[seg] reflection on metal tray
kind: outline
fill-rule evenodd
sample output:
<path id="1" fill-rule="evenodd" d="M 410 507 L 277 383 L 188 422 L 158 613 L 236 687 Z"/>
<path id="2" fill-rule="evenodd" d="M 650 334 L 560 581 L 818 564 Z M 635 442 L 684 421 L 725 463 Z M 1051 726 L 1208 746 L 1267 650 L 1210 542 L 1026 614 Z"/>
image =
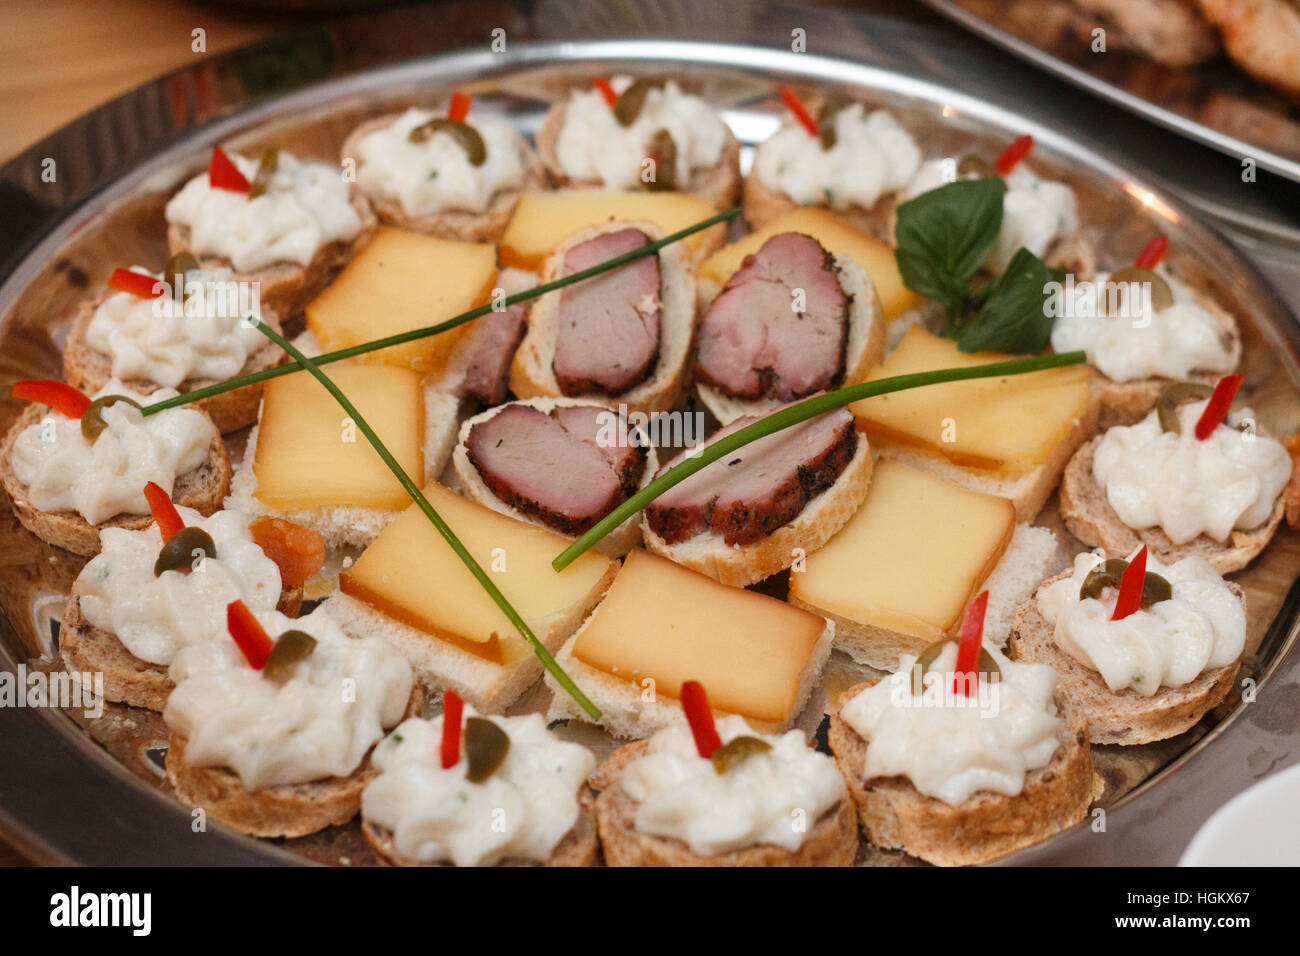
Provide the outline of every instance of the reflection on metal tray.
<path id="1" fill-rule="evenodd" d="M 169 190 L 197 169 L 214 141 L 249 150 L 270 143 L 330 160 L 357 122 L 404 102 L 435 100 L 454 87 L 471 84 L 480 108 L 532 131 L 549 101 L 568 86 L 615 69 L 674 74 L 718 105 L 748 150 L 773 129 L 780 114 L 779 83 L 836 88 L 895 109 L 933 153 L 995 152 L 1014 134 L 1030 131 L 1039 142 L 1035 164 L 1076 188 L 1105 264 L 1129 260 L 1154 230 L 1165 231 L 1174 243 L 1170 263 L 1245 317 L 1246 371 L 1260 424 L 1279 432 L 1300 429 L 1300 334 L 1285 306 L 1253 266 L 1143 174 L 1127 171 L 1090 146 L 1088 133 L 1037 112 L 1016 112 L 975 98 L 968 85 L 940 84 L 909 72 L 929 62 L 953 68 L 969 64 L 947 30 L 941 43 L 913 21 L 727 0 L 700 10 L 666 0 L 610 7 L 594 2 L 538 4 L 522 19 L 513 6 L 481 4 L 394 11 L 224 57 L 144 88 L 79 121 L 0 170 L 0 215 L 12 213 L 14 244 L 0 270 L 0 345 L 9 377 L 58 374 L 60 337 L 88 282 L 122 261 L 151 262 L 166 258 L 161 206 Z M 370 853 L 352 825 L 288 843 L 254 841 L 216 826 L 195 835 L 187 810 L 169 797 L 158 766 L 164 728 L 156 715 L 114 706 L 100 720 L 45 710 L 0 709 L 0 823 L 21 848 L 37 858 L 103 863 L 367 862 Z M 1237 578 L 1249 594 L 1252 624 L 1244 670 L 1261 689 L 1256 703 L 1232 702 L 1178 739 L 1140 748 L 1097 748 L 1108 816 L 1104 834 L 1085 825 L 1011 858 L 1015 861 L 1171 863 L 1210 811 L 1257 776 L 1300 756 L 1286 693 L 1300 675 L 1300 662 L 1287 653 L 1296 641 L 1300 536 L 1283 532 L 1258 564 Z M 10 521 L 0 528 L 0 664 L 51 667 L 55 656 L 50 623 L 82 562 L 45 545 Z M 823 704 L 858 677 L 847 661 L 836 661 L 800 726 L 811 732 L 820 723 Z M 31 175 L 47 155 L 71 175 L 49 190 Z M 161 108 L 166 90 L 209 91 L 180 113 Z M 483 38 L 503 23 L 511 40 L 505 53 L 485 53 Z M 789 37 L 804 29 L 812 52 L 792 53 Z M 574 727 L 596 750 L 611 745 L 603 734 Z M 409 57 L 457 46 L 467 52 L 401 62 Z M 458 37 L 432 27 L 442 22 L 457 24 Z M 898 863 L 898 858 L 871 854 L 863 862 Z M 0 419 L 12 420 L 16 408 L 0 404 Z M 1050 507 L 1041 520 L 1061 531 Z M 536 707 L 535 693 L 518 706 Z"/>

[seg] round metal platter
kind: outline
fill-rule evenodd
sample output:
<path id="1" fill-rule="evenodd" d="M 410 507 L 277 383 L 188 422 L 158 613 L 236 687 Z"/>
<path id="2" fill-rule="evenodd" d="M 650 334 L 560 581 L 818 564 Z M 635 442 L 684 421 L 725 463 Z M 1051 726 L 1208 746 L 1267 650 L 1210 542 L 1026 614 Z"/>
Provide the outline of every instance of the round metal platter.
<path id="1" fill-rule="evenodd" d="M 839 89 L 896 111 L 931 156 L 974 149 L 993 155 L 1014 134 L 1033 133 L 1037 168 L 1074 186 L 1103 263 L 1127 261 L 1156 230 L 1172 238 L 1171 265 L 1243 318 L 1248 396 L 1263 428 L 1282 434 L 1300 429 L 1300 329 L 1282 299 L 1248 261 L 1145 174 L 1118 161 L 1081 125 L 1052 123 L 1054 90 L 1027 92 L 1012 110 L 983 94 L 978 77 L 992 68 L 978 45 L 911 20 L 763 4 L 563 3 L 525 5 L 481 3 L 398 10 L 312 29 L 173 74 L 92 112 L 0 169 L 0 215 L 10 227 L 0 266 L 0 349 L 7 378 L 58 376 L 62 337 L 74 308 L 117 265 L 165 260 L 162 204 L 175 186 L 203 167 L 214 142 L 246 150 L 269 144 L 330 161 L 356 123 L 401 104 L 434 102 L 458 86 L 476 94 L 476 113 L 501 115 L 531 133 L 551 100 L 598 72 L 669 73 L 716 104 L 749 153 L 780 121 L 779 85 Z M 157 715 L 110 704 L 101 718 L 38 707 L 0 707 L 0 824 L 8 838 L 37 860 L 105 864 L 366 863 L 371 858 L 354 825 L 295 841 L 256 841 L 215 825 L 196 833 L 189 810 L 168 795 L 160 764 L 166 734 Z M 1258 777 L 1300 759 L 1300 655 L 1289 654 L 1300 626 L 1300 536 L 1284 530 L 1255 565 L 1235 578 L 1247 590 L 1251 609 L 1243 692 L 1176 740 L 1135 748 L 1095 747 L 1106 812 L 1006 862 L 1175 863 L 1201 821 Z M 83 561 L 39 542 L 10 516 L 0 532 L 0 659 L 7 670 L 49 670 L 57 659 L 56 627 L 63 599 Z M 827 700 L 857 677 L 851 664 L 837 658 L 799 725 L 811 733 L 819 726 Z M 605 736 L 575 727 L 562 730 L 602 751 L 612 746 Z M 907 864 L 902 855 L 864 851 L 862 863 Z M 1061 529 L 1051 505 L 1038 522 Z M 7 401 L 0 410 L 6 428 L 18 405 Z M 808 52 L 794 52 L 801 31 Z M 496 29 L 505 47 L 491 50 Z"/>

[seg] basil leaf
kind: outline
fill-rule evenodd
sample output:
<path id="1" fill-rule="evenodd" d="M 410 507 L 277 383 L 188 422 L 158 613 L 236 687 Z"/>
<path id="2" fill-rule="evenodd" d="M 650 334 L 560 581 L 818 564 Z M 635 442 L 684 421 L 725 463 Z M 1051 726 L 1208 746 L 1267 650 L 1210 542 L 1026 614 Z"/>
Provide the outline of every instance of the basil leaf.
<path id="1" fill-rule="evenodd" d="M 1048 347 L 1054 319 L 1046 313 L 1047 285 L 1056 275 L 1039 258 L 1024 248 L 1020 248 L 1013 257 L 1005 272 L 990 285 L 977 317 L 963 328 L 955 338 L 961 351 L 968 352 L 988 350 L 1014 354 L 1039 353 Z"/>
<path id="2" fill-rule="evenodd" d="M 913 292 L 942 303 L 952 312 L 960 312 L 967 294 L 966 282 L 986 261 L 998 237 L 1003 219 L 1002 201 L 1006 186 L 1000 179 L 957 181 L 927 192 L 898 206 L 895 233 L 897 262 L 904 282 Z"/>

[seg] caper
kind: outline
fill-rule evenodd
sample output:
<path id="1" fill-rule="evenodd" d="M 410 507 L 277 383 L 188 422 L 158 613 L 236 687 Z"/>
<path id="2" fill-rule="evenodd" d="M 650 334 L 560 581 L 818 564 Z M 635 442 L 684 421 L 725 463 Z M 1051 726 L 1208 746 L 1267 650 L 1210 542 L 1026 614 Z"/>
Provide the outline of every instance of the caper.
<path id="1" fill-rule="evenodd" d="M 1178 414 L 1178 407 L 1185 402 L 1205 399 L 1213 395 L 1213 388 L 1205 384 L 1189 382 L 1175 382 L 1165 387 L 1160 396 L 1157 407 L 1159 420 L 1162 431 L 1181 434 L 1181 426 Z"/>
<path id="2" fill-rule="evenodd" d="M 665 129 L 660 129 L 653 134 L 648 145 L 648 152 L 654 163 L 654 176 L 646 185 L 647 189 L 654 191 L 672 191 L 676 185 L 676 167 L 677 147 L 670 133 Z"/>
<path id="3" fill-rule="evenodd" d="M 1153 310 L 1158 313 L 1174 305 L 1174 296 L 1171 288 L 1165 280 L 1153 271 L 1135 266 L 1129 266 L 1117 270 L 1110 275 L 1109 282 L 1115 285 L 1142 284 L 1150 286 Z"/>
<path id="4" fill-rule="evenodd" d="M 965 154 L 960 159 L 957 166 L 957 171 L 960 178 L 996 179 L 1000 178 L 1000 174 L 995 167 L 981 156 L 974 154 Z"/>
<path id="5" fill-rule="evenodd" d="M 938 658 L 947 644 L 959 644 L 960 640 L 957 636 L 950 635 L 939 640 L 926 647 L 917 658 L 913 667 L 912 678 L 913 688 L 924 688 L 924 675 Z M 987 649 L 981 646 L 978 667 L 979 673 L 989 675 L 991 680 L 994 674 L 1001 680 L 1000 667 Z"/>
<path id="6" fill-rule="evenodd" d="M 141 408 L 139 403 L 127 396 L 115 394 L 109 394 L 96 399 L 90 404 L 82 415 L 80 421 L 81 432 L 87 441 L 93 444 L 107 426 L 102 416 L 103 411 L 108 407 L 119 402 L 125 402 L 137 409 Z"/>
<path id="7" fill-rule="evenodd" d="M 215 558 L 217 554 L 214 541 L 207 532 L 200 528 L 188 525 L 176 532 L 162 547 L 154 567 L 155 578 L 160 576 L 164 571 L 190 569 L 193 565 L 195 552 L 201 551 L 205 558 Z"/>
<path id="8" fill-rule="evenodd" d="M 300 630 L 292 629 L 285 632 L 277 639 L 262 668 L 262 677 L 269 679 L 274 679 L 311 654 L 317 644 L 316 638 Z"/>
<path id="9" fill-rule="evenodd" d="M 278 151 L 269 147 L 262 152 L 256 172 L 249 191 L 249 198 L 253 199 L 265 194 L 268 190 L 271 179 L 277 169 L 278 163 Z"/>
<path id="10" fill-rule="evenodd" d="M 1086 577 L 1080 589 L 1080 599 L 1100 599 L 1106 587 L 1119 588 L 1124 574 L 1130 563 L 1122 559 L 1112 558 L 1093 568 Z M 1172 599 L 1172 587 L 1165 578 L 1153 572 L 1145 572 L 1140 607 L 1146 609 L 1157 603 Z"/>
<path id="11" fill-rule="evenodd" d="M 187 250 L 182 250 L 171 257 L 164 268 L 163 281 L 171 284 L 173 297 L 179 304 L 184 302 L 184 292 L 188 273 L 199 270 L 200 265 L 195 256 Z"/>
<path id="12" fill-rule="evenodd" d="M 632 82 L 618 97 L 613 108 L 615 117 L 621 126 L 628 127 L 634 124 L 642 111 L 646 97 L 650 90 L 656 88 L 663 89 L 664 81 L 660 79 L 641 78 Z"/>
<path id="13" fill-rule="evenodd" d="M 723 774 L 732 767 L 741 763 L 750 757 L 762 753 L 768 752 L 772 749 L 771 745 L 759 738 L 751 736 L 737 736 L 713 752 L 711 759 L 717 774 Z"/>
<path id="14" fill-rule="evenodd" d="M 478 166 L 486 162 L 486 146 L 481 136 L 476 129 L 466 123 L 441 117 L 436 117 L 413 129 L 408 135 L 408 140 L 413 143 L 425 142 L 438 132 L 444 132 L 453 138 L 465 152 L 471 165 Z"/>
<path id="15" fill-rule="evenodd" d="M 510 748 L 510 738 L 495 722 L 479 717 L 468 717 L 465 724 L 464 740 L 467 763 L 467 779 L 474 783 L 481 783 L 490 777 L 502 764 Z"/>

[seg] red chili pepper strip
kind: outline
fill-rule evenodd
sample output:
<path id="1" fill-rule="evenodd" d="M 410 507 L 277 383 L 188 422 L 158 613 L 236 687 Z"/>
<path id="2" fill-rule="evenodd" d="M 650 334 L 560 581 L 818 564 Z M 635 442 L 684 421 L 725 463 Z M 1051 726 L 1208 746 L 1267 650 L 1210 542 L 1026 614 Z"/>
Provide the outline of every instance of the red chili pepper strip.
<path id="1" fill-rule="evenodd" d="M 78 390 L 64 382 L 52 380 L 20 380 L 12 386 L 11 397 L 22 400 L 44 404 L 71 419 L 79 419 L 91 403 L 90 399 Z"/>
<path id="2" fill-rule="evenodd" d="M 210 187 L 239 192 L 248 193 L 251 187 L 247 179 L 224 151 L 219 147 L 214 147 L 208 172 Z"/>
<path id="3" fill-rule="evenodd" d="M 227 624 L 229 633 L 253 669 L 261 671 L 274 646 L 274 642 L 242 601 L 237 600 L 227 605 Z"/>
<path id="4" fill-rule="evenodd" d="M 687 681 L 682 684 L 680 696 L 681 704 L 694 738 L 699 756 L 704 759 L 710 759 L 715 751 L 722 746 L 704 688 L 698 681 Z"/>
<path id="5" fill-rule="evenodd" d="M 144 489 L 144 493 L 153 517 L 159 529 L 164 544 L 183 528 L 184 524 L 168 494 L 158 485 L 152 481 L 147 483 Z"/>
<path id="6" fill-rule="evenodd" d="M 1152 270 L 1163 260 L 1169 246 L 1169 240 L 1163 235 L 1159 235 L 1149 240 L 1134 262 L 1135 267 Z"/>
<path id="7" fill-rule="evenodd" d="M 978 683 L 978 666 L 986 611 L 989 595 L 986 589 L 967 605 L 964 614 L 953 685 L 953 693 L 965 696 L 968 685 L 964 675 L 973 673 Z"/>
<path id="8" fill-rule="evenodd" d="M 1116 605 L 1111 620 L 1119 621 L 1139 610 L 1145 581 L 1147 558 L 1147 548 L 1145 544 L 1122 574 Z"/>
<path id="9" fill-rule="evenodd" d="M 472 100 L 469 95 L 459 91 L 452 94 L 448 110 L 448 119 L 457 122 L 464 122 L 469 112 Z"/>
<path id="10" fill-rule="evenodd" d="M 612 109 L 615 105 L 619 96 L 606 77 L 597 76 L 593 80 L 593 84 L 601 94 L 608 106 Z"/>
<path id="11" fill-rule="evenodd" d="M 123 269 L 115 269 L 106 283 L 109 288 L 147 299 L 159 297 L 167 292 L 167 286 L 165 282 L 147 275 Z"/>
<path id="12" fill-rule="evenodd" d="M 440 760 L 442 769 L 450 769 L 458 762 L 462 729 L 462 720 L 464 701 L 456 691 L 448 689 L 444 692 L 442 736 L 440 747 Z"/>
<path id="13" fill-rule="evenodd" d="M 788 86 L 781 89 L 782 100 L 800 125 L 812 136 L 816 137 L 819 133 L 817 122 L 802 103 L 795 92 Z"/>
<path id="14" fill-rule="evenodd" d="M 1034 138 L 1029 135 L 1022 135 L 1013 141 L 996 160 L 994 164 L 995 169 L 1003 176 L 1007 176 L 1032 149 L 1034 145 Z"/>
<path id="15" fill-rule="evenodd" d="M 1220 379 L 1194 429 L 1195 438 L 1202 441 L 1208 438 L 1225 419 L 1244 378 L 1243 374 L 1235 374 Z"/>

